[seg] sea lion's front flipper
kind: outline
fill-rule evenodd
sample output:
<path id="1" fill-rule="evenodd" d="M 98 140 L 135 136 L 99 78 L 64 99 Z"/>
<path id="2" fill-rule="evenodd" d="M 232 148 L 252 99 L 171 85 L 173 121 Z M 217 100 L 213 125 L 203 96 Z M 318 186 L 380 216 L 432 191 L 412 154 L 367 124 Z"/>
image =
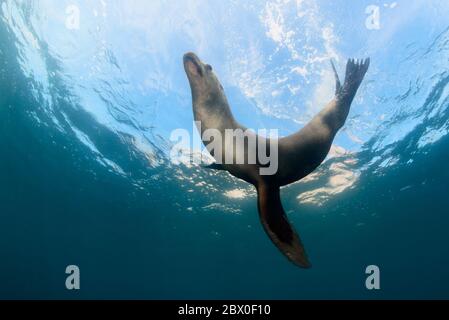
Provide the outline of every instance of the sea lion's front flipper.
<path id="1" fill-rule="evenodd" d="M 288 259 L 298 266 L 304 268 L 310 268 L 311 266 L 301 241 L 298 235 L 288 220 L 280 200 L 280 190 L 278 186 L 274 187 L 267 185 L 261 185 L 257 187 L 258 193 L 258 203 L 260 218 L 265 230 L 273 242 Z"/>
<path id="2" fill-rule="evenodd" d="M 203 168 L 213 170 L 224 171 L 226 170 L 223 165 L 216 163 L 211 164 L 206 166 L 203 166 Z"/>

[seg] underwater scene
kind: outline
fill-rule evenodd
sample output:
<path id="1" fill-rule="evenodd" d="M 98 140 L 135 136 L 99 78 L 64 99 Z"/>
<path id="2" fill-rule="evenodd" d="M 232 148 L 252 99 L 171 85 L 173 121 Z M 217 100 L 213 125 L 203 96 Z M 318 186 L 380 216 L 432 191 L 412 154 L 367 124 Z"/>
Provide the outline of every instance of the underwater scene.
<path id="1" fill-rule="evenodd" d="M 444 299 L 449 297 L 449 0 L 352 1 L 300 0 L 239 1 L 233 0 L 1 0 L 0 5 L 0 299 Z M 371 59 L 368 71 L 353 101 L 346 123 L 336 136 L 323 164 L 304 178 L 281 188 L 282 204 L 289 221 L 299 233 L 312 267 L 299 269 L 277 249 L 265 232 L 258 214 L 258 194 L 254 186 L 222 170 L 209 169 L 197 159 L 210 157 L 202 144 L 194 142 L 198 137 L 192 105 L 192 93 L 182 59 L 187 52 L 194 52 L 219 79 L 236 120 L 254 130 L 277 129 L 282 138 L 293 134 L 308 124 L 335 96 L 335 78 L 331 61 L 343 81 L 347 59 Z M 181 129 L 191 133 L 192 141 L 173 151 L 178 142 L 173 135 Z M 67 281 L 72 269 L 79 273 L 78 290 L 68 290 Z"/>

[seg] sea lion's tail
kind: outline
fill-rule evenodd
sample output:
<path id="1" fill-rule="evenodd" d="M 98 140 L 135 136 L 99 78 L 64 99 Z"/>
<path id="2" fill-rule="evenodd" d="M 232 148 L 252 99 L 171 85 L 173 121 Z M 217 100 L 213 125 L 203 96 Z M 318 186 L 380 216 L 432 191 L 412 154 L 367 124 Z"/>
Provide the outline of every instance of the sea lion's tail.
<path id="1" fill-rule="evenodd" d="M 267 184 L 262 184 L 257 187 L 258 195 L 258 207 L 261 221 L 265 230 L 273 242 L 286 257 L 296 265 L 303 268 L 310 268 L 311 266 L 300 238 L 288 220 L 281 203 L 280 194 L 280 188 L 277 186 L 271 186 Z"/>

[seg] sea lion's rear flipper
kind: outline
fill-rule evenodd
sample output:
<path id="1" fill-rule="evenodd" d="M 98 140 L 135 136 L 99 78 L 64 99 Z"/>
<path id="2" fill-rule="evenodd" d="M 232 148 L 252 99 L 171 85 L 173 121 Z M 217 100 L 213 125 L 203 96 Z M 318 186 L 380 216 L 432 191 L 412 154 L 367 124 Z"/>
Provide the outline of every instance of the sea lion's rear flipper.
<path id="1" fill-rule="evenodd" d="M 370 62 L 370 58 L 363 60 L 356 60 L 352 59 L 348 60 L 346 70 L 346 75 L 345 82 L 343 90 L 350 90 L 351 88 L 356 91 L 359 87 L 365 76 L 369 68 Z"/>
<path id="2" fill-rule="evenodd" d="M 258 192 L 258 203 L 260 218 L 265 230 L 273 242 L 288 259 L 298 266 L 304 268 L 310 268 L 311 266 L 301 241 L 298 235 L 288 220 L 280 200 L 280 191 L 279 187 L 272 187 L 268 185 L 262 185 L 257 188 Z"/>
<path id="3" fill-rule="evenodd" d="M 339 78 L 339 76 L 334 63 L 332 59 L 331 60 L 331 64 L 334 74 L 336 82 L 336 95 L 340 94 L 342 88 L 341 86 L 341 82 Z"/>
<path id="4" fill-rule="evenodd" d="M 344 84 L 342 87 L 334 64 L 331 60 L 332 67 L 336 78 L 337 86 L 337 92 L 336 94 L 338 98 L 342 99 L 351 103 L 365 76 L 369 68 L 370 64 L 370 58 L 363 60 L 359 60 L 349 59 L 347 63 L 346 70 L 346 75 Z"/>

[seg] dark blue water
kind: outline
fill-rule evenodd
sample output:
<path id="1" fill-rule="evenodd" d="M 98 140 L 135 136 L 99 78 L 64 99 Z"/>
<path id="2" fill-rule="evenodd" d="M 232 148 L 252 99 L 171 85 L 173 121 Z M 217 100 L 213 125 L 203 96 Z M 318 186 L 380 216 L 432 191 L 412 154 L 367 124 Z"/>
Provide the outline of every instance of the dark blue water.
<path id="1" fill-rule="evenodd" d="M 132 134 L 105 124 L 86 109 L 85 101 L 74 89 L 64 67 L 64 58 L 56 56 L 45 41 L 38 39 L 40 56 L 49 75 L 44 84 L 36 74 L 26 72 L 25 45 L 8 21 L 3 18 L 0 22 L 0 298 L 143 298 L 148 299 L 245 298 L 280 299 L 345 298 L 368 299 L 393 298 L 449 298 L 449 200 L 447 183 L 449 179 L 449 85 L 448 56 L 449 30 L 442 28 L 420 48 L 403 48 L 404 55 L 398 58 L 406 65 L 418 65 L 429 72 L 410 77 L 416 81 L 403 85 L 409 89 L 404 91 L 386 82 L 385 96 L 377 96 L 376 105 L 408 106 L 410 113 L 394 112 L 357 151 L 332 158 L 319 169 L 315 180 L 290 186 L 282 191 L 283 203 L 292 221 L 300 231 L 314 266 L 311 270 L 300 270 L 287 262 L 266 237 L 259 223 L 255 198 L 251 188 L 223 173 L 207 172 L 197 166 L 174 165 L 166 158 L 170 143 L 164 130 L 157 131 L 158 111 L 144 116 L 155 129 L 138 127 L 125 112 L 116 122 L 145 132 L 145 142 L 152 152 L 144 152 Z M 74 292 L 65 289 L 65 267 L 73 263 L 81 269 L 81 290 Z M 368 291 L 365 287 L 365 268 L 373 263 L 381 269 L 381 291 Z M 414 121 L 415 125 L 392 143 L 382 143 L 397 132 L 397 128 Z M 223 196 L 226 190 L 243 189 L 250 194 L 241 199 Z M 23 5 L 21 15 L 29 14 L 34 9 Z M 190 118 L 188 111 L 171 117 Z M 443 58 L 443 63 L 431 66 L 435 58 Z M 168 98 L 164 101 L 176 102 L 179 97 Z M 95 149 L 86 147 L 86 138 Z"/>

